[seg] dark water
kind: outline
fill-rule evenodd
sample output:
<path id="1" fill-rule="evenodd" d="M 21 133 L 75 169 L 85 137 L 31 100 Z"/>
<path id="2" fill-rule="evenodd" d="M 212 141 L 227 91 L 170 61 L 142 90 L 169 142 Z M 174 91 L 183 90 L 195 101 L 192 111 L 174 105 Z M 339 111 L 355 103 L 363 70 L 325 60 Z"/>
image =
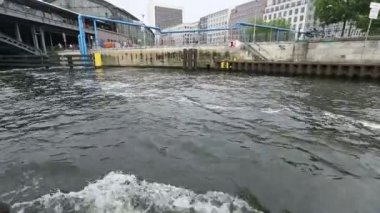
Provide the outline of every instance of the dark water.
<path id="1" fill-rule="evenodd" d="M 144 69 L 111 69 L 113 70 L 68 72 L 16 71 L 0 73 L 0 200 L 11 203 L 15 211 L 36 212 L 127 212 L 149 210 L 146 212 L 191 212 L 195 209 L 200 212 L 248 212 L 245 201 L 233 197 L 244 192 L 256 197 L 271 212 L 317 213 L 326 212 L 344 212 L 379 213 L 380 206 L 380 84 L 373 82 L 359 82 L 336 80 L 253 76 L 248 74 L 189 72 Z M 252 207 L 257 208 L 256 204 L 248 201 Z M 226 208 L 230 203 L 236 207 Z M 215 194 L 210 191 L 225 192 Z"/>

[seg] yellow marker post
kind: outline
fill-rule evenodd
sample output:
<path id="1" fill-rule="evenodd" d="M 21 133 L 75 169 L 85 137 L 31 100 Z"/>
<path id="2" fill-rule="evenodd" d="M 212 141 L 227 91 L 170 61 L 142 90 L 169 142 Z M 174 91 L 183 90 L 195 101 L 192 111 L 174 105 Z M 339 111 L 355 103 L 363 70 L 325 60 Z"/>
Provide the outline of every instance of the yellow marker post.
<path id="1" fill-rule="evenodd" d="M 95 68 L 101 68 L 102 66 L 102 59 L 101 54 L 100 52 L 96 52 L 95 54 L 94 52 L 94 60 Z"/>

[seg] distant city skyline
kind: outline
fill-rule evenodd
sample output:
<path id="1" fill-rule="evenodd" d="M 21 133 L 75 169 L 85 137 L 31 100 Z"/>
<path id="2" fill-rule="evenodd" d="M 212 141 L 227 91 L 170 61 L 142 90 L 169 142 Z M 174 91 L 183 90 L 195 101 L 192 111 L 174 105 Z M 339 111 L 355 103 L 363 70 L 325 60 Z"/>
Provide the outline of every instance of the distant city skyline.
<path id="1" fill-rule="evenodd" d="M 153 0 L 157 4 L 169 5 L 182 8 L 184 13 L 184 22 L 192 22 L 199 21 L 200 18 L 214 12 L 225 9 L 232 9 L 234 6 L 251 1 L 249 0 L 190 0 Z M 145 15 L 144 20 L 145 23 L 149 23 L 148 18 L 149 8 L 149 4 L 153 1 L 151 0 L 106 0 L 111 3 L 126 10 L 138 18 L 142 20 L 142 15 Z"/>

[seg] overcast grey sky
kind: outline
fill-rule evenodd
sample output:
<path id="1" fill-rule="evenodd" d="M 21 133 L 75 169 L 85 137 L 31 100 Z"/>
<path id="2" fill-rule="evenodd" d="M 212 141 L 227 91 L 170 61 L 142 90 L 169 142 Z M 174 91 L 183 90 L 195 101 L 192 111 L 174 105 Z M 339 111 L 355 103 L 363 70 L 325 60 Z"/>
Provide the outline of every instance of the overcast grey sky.
<path id="1" fill-rule="evenodd" d="M 178 7 L 182 7 L 184 11 L 184 22 L 191 22 L 196 21 L 203 16 L 222 9 L 233 7 L 234 5 L 238 5 L 242 3 L 248 2 L 251 0 L 154 0 L 158 3 L 161 3 L 171 5 Z M 148 14 L 149 2 L 153 0 L 106 0 L 117 6 L 121 7 L 125 9 L 140 19 L 141 19 L 141 14 L 145 14 L 147 18 Z M 146 22 L 149 20 L 146 18 Z"/>

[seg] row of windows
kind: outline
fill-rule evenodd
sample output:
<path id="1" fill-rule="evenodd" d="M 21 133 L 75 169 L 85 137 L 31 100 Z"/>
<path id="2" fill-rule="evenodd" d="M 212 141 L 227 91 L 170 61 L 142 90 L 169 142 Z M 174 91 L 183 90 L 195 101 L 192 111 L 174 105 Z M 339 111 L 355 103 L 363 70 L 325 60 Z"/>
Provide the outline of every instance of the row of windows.
<path id="1" fill-rule="evenodd" d="M 222 13 L 218 13 L 212 14 L 206 17 L 210 19 L 213 18 L 221 17 L 226 18 L 228 14 L 225 12 L 220 12 Z"/>
<path id="2" fill-rule="evenodd" d="M 208 25 L 226 25 L 229 23 L 226 21 L 222 21 L 224 22 L 209 22 Z"/>
<path id="3" fill-rule="evenodd" d="M 286 15 L 282 16 L 280 12 L 277 16 L 277 14 L 273 14 L 273 17 L 270 13 L 270 15 L 266 15 L 264 16 L 264 20 L 267 21 L 279 19 L 286 19 Z M 295 22 L 300 21 L 304 21 L 305 17 L 304 15 L 300 15 L 300 16 L 289 17 L 287 18 L 288 22 L 292 23 Z M 310 14 L 308 17 L 309 22 L 310 21 L 312 20 L 312 16 Z"/>
<path id="4" fill-rule="evenodd" d="M 288 13 L 289 17 L 291 15 L 293 15 L 293 11 L 294 11 L 295 16 L 296 15 L 299 13 L 305 13 L 306 7 L 299 7 L 301 8 L 296 8 L 293 10 L 293 9 L 288 10 L 284 11 L 283 12 L 283 16 L 286 16 Z M 282 12 L 279 12 L 280 15 Z"/>
<path id="5" fill-rule="evenodd" d="M 208 28 L 215 28 L 222 27 L 226 27 L 229 25 L 225 24 L 214 24 L 212 25 L 208 25 L 207 29 Z"/>
<path id="6" fill-rule="evenodd" d="M 307 3 L 304 0 L 303 2 L 301 1 L 296 2 L 298 3 L 294 2 L 285 4 L 278 6 L 280 5 L 276 6 L 273 6 L 269 8 L 268 7 L 265 11 L 266 13 L 282 10 L 290 8 L 295 8 L 293 7 L 299 6 Z"/>
<path id="7" fill-rule="evenodd" d="M 218 18 L 208 19 L 208 22 L 212 22 L 217 23 L 218 22 L 222 22 L 228 19 L 226 18 L 228 17 L 222 17 Z"/>

